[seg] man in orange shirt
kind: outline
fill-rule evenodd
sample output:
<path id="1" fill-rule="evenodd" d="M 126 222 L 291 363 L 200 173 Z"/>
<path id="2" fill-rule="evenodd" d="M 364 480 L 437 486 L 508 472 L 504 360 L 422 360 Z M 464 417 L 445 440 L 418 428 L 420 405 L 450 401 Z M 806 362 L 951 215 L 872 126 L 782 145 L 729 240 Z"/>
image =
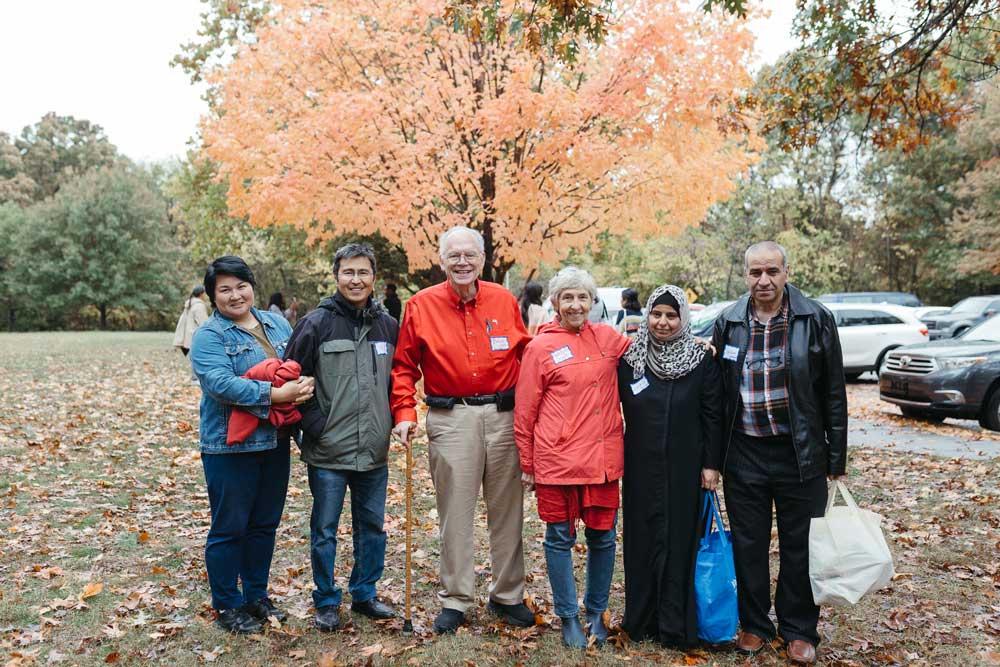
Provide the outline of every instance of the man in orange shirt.
<path id="1" fill-rule="evenodd" d="M 535 615 L 523 604 L 524 576 L 522 536 L 523 510 L 519 458 L 513 434 L 513 396 L 523 349 L 529 340 L 515 297 L 502 286 L 479 280 L 485 262 L 484 243 L 480 233 L 467 227 L 453 227 L 440 238 L 440 261 L 448 281 L 417 292 L 407 303 L 393 363 L 391 406 L 396 425 L 394 431 L 407 446 L 416 429 L 415 386 L 422 374 L 428 409 L 426 424 L 429 441 L 429 463 L 436 494 L 441 544 L 440 576 L 443 588 L 438 595 L 443 608 L 433 623 L 436 633 L 453 633 L 465 621 L 465 611 L 476 602 L 474 518 L 480 486 L 486 503 L 493 580 L 489 592 L 489 609 L 513 626 L 530 627 Z"/>

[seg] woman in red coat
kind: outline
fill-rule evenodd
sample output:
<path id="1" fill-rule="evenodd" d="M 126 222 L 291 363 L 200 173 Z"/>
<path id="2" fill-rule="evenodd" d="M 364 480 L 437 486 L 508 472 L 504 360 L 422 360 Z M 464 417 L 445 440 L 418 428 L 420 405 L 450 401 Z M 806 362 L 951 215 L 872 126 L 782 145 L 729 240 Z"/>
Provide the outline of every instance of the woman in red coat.
<path id="1" fill-rule="evenodd" d="M 524 350 L 515 398 L 515 439 L 519 449 L 523 483 L 528 488 L 535 487 L 540 517 L 547 523 L 544 547 L 555 612 L 562 620 L 562 641 L 570 647 L 585 648 L 589 642 L 579 620 L 572 559 L 576 521 L 582 518 L 588 547 L 585 610 L 590 632 L 600 644 L 608 638 L 602 615 L 607 606 L 615 555 L 615 528 L 619 498 L 618 481 L 624 472 L 623 429 L 617 382 L 617 364 L 630 342 L 609 325 L 589 323 L 588 316 L 596 296 L 596 284 L 588 272 L 569 266 L 552 278 L 549 289 L 557 320 L 542 326 Z"/>

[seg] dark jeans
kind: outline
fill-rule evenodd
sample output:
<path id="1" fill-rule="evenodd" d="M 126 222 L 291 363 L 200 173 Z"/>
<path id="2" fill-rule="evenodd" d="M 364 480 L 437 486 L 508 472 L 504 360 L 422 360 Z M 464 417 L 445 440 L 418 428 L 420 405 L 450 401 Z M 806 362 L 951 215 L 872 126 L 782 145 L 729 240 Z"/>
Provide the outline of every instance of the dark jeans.
<path id="1" fill-rule="evenodd" d="M 386 466 L 363 472 L 326 469 L 308 465 L 308 474 L 313 503 L 310 525 L 310 552 L 315 588 L 313 598 L 315 608 L 341 605 L 342 593 L 335 581 L 338 527 L 347 489 L 351 490 L 352 533 L 354 558 L 349 587 L 353 602 L 363 602 L 376 597 L 376 584 L 383 573 L 386 543 L 386 534 L 383 527 L 388 471 Z"/>
<path id="2" fill-rule="evenodd" d="M 277 529 L 283 512 L 289 477 L 289 438 L 279 438 L 276 449 L 247 453 L 217 454 L 201 453 L 211 511 L 211 525 L 206 543 L 205 557 L 213 607 L 219 610 L 239 607 L 244 604 L 267 596 L 267 585 Z M 242 581 L 242 594 L 238 584 Z"/>
<path id="3" fill-rule="evenodd" d="M 549 582 L 553 593 L 553 604 L 555 613 L 562 618 L 576 617 L 579 613 L 573 568 L 572 551 L 576 541 L 576 535 L 572 534 L 569 522 L 557 523 L 547 523 L 544 545 Z M 585 529 L 587 548 L 585 607 L 588 612 L 603 613 L 607 607 L 616 551 L 615 526 L 608 530 Z"/>
<path id="4" fill-rule="evenodd" d="M 724 488 L 727 511 L 730 520 L 737 578 L 739 616 L 742 629 L 768 640 L 775 638 L 775 629 L 768 615 L 771 607 L 769 557 L 773 505 L 777 518 L 780 563 L 774 605 L 778 623 L 778 634 L 787 641 L 798 639 L 817 645 L 820 641 L 817 629 L 819 607 L 814 604 L 809 580 L 808 541 L 811 518 L 823 516 L 827 497 L 827 482 L 823 475 L 800 482 L 793 444 L 789 437 L 757 438 L 734 432 L 727 460 Z"/>

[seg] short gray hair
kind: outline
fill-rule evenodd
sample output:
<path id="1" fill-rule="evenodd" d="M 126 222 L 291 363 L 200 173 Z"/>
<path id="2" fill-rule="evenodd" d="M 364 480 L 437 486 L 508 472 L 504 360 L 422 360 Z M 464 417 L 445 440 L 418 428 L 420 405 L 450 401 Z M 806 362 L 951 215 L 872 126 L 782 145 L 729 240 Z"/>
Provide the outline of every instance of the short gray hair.
<path id="1" fill-rule="evenodd" d="M 597 301 L 597 288 L 595 280 L 590 273 L 575 266 L 567 266 L 559 271 L 549 282 L 549 293 L 551 302 L 556 306 L 560 293 L 568 289 L 581 289 L 589 292 L 593 300 Z"/>
<path id="2" fill-rule="evenodd" d="M 464 231 L 470 233 L 475 239 L 480 252 L 485 253 L 485 244 L 483 236 L 478 230 L 465 226 L 454 226 L 442 234 L 439 241 L 439 256 L 443 258 L 445 255 L 445 248 L 447 240 L 455 233 Z"/>
<path id="3" fill-rule="evenodd" d="M 774 241 L 767 240 L 755 243 L 749 246 L 745 252 L 744 257 L 744 273 L 748 272 L 749 264 L 749 260 L 750 256 L 759 252 L 779 252 L 782 258 L 782 268 L 787 269 L 788 265 L 787 252 L 783 246 Z"/>

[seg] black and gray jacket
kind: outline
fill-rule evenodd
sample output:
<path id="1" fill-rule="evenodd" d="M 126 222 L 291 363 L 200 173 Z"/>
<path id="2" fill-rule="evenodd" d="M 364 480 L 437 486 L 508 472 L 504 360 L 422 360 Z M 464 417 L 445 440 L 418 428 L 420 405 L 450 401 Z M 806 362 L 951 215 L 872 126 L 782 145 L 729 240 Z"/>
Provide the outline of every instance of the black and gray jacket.
<path id="1" fill-rule="evenodd" d="M 359 471 L 367 471 L 386 465 L 392 418 L 389 406 L 391 364 L 396 346 L 399 325 L 380 304 L 370 299 L 364 310 L 357 310 L 338 293 L 325 299 L 297 323 L 287 345 L 285 358 L 294 360 L 302 366 L 302 375 L 315 377 L 315 396 L 301 406 L 303 435 L 300 455 L 304 462 L 322 468 Z"/>

